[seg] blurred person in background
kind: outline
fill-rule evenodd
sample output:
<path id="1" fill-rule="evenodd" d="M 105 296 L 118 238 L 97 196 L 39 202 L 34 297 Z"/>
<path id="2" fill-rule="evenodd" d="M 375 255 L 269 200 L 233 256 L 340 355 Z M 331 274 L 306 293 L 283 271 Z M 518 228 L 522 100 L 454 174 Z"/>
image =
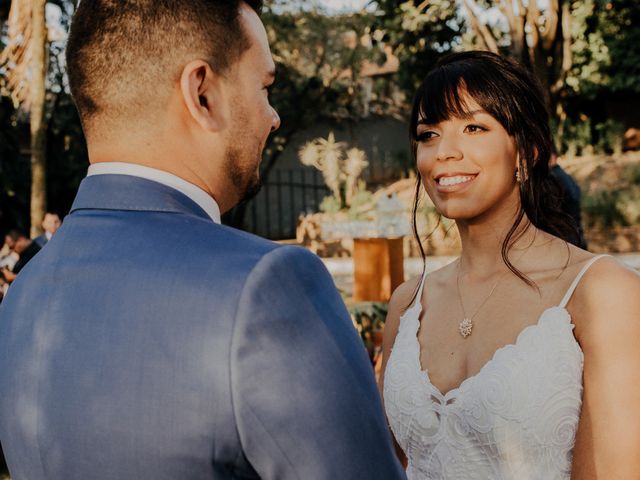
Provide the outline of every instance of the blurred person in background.
<path id="1" fill-rule="evenodd" d="M 56 232 L 61 225 L 61 221 L 60 217 L 57 213 L 53 212 L 46 212 L 41 225 L 44 231 L 43 234 L 35 238 L 34 242 L 41 248 L 49 241 Z"/>
<path id="2" fill-rule="evenodd" d="M 17 236 L 13 244 L 13 252 L 17 255 L 18 259 L 12 268 L 4 267 L 0 270 L 6 282 L 10 284 L 15 280 L 17 276 L 29 262 L 40 250 L 40 248 L 36 242 L 28 238 L 24 233 L 17 231 L 15 235 Z"/>
<path id="3" fill-rule="evenodd" d="M 14 229 L 9 231 L 4 238 L 4 243 L 2 248 L 0 251 L 0 269 L 6 268 L 11 271 L 18 260 L 19 256 L 14 250 L 15 245 L 17 241 L 21 235 L 19 230 Z"/>
<path id="4" fill-rule="evenodd" d="M 581 190 L 579 186 L 575 181 L 558 163 L 558 157 L 554 147 L 549 162 L 550 175 L 558 182 L 562 189 L 561 205 L 563 210 L 574 220 L 579 234 L 576 245 L 585 250 L 587 249 L 587 244 L 582 226 L 581 205 Z"/>
<path id="5" fill-rule="evenodd" d="M 9 287 L 9 282 L 2 271 L 7 270 L 11 272 L 14 266 L 19 259 L 19 255 L 14 250 L 15 245 L 20 236 L 20 232 L 14 229 L 8 232 L 4 237 L 4 243 L 0 251 L 0 303 Z"/>

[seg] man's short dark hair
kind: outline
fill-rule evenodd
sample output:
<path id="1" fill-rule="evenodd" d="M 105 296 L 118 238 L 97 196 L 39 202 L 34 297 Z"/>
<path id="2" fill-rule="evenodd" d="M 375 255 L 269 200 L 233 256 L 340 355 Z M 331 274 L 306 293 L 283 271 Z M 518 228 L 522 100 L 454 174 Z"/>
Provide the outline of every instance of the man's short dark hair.
<path id="1" fill-rule="evenodd" d="M 243 0 L 81 0 L 74 16 L 68 41 L 66 55 L 70 88 L 83 123 L 100 114 L 116 118 L 136 112 L 147 111 L 149 107 L 167 99 L 172 85 L 179 77 L 181 70 L 188 61 L 199 59 L 207 61 L 215 71 L 222 74 L 251 46 L 239 20 L 239 10 Z M 262 5 L 262 0 L 244 0 L 250 7 L 259 12 Z M 161 93 L 163 84 L 166 88 L 165 99 Z"/>
<path id="2" fill-rule="evenodd" d="M 43 216 L 42 218 L 43 220 L 45 219 L 47 215 L 58 216 L 56 217 L 61 218 L 60 214 L 54 211 L 46 211 Z"/>

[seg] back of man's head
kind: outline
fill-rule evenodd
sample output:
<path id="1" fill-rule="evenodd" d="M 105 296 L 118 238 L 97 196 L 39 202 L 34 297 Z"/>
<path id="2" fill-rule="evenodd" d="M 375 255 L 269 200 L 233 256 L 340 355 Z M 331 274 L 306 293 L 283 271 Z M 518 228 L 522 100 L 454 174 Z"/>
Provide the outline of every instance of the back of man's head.
<path id="1" fill-rule="evenodd" d="M 160 109 L 166 104 L 185 64 L 196 58 L 207 61 L 219 74 L 223 74 L 242 54 L 250 45 L 239 20 L 240 4 L 245 3 L 257 11 L 261 8 L 262 0 L 139 0 L 82 0 L 74 17 L 67 46 L 67 68 L 71 90 L 87 135 L 91 133 L 95 120 L 109 128 L 127 120 L 142 118 L 151 120 L 155 109 Z"/>

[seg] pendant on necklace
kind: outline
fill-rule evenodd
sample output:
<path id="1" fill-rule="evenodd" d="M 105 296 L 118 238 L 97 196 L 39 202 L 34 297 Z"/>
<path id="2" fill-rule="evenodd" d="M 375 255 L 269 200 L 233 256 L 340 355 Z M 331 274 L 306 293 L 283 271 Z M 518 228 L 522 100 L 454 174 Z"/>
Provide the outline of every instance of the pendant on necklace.
<path id="1" fill-rule="evenodd" d="M 459 327 L 459 331 L 460 335 L 464 338 L 466 338 L 471 335 L 473 326 L 473 324 L 471 320 L 467 318 L 465 318 L 460 322 Z"/>

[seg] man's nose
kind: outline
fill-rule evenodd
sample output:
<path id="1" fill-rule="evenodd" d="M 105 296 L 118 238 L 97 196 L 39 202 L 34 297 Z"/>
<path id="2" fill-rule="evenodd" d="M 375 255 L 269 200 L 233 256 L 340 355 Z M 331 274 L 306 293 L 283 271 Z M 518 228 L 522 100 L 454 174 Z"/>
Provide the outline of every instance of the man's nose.
<path id="1" fill-rule="evenodd" d="M 280 126 L 281 125 L 281 121 L 279 116 L 276 110 L 272 108 L 273 116 L 271 131 L 273 132 L 277 130 Z"/>

